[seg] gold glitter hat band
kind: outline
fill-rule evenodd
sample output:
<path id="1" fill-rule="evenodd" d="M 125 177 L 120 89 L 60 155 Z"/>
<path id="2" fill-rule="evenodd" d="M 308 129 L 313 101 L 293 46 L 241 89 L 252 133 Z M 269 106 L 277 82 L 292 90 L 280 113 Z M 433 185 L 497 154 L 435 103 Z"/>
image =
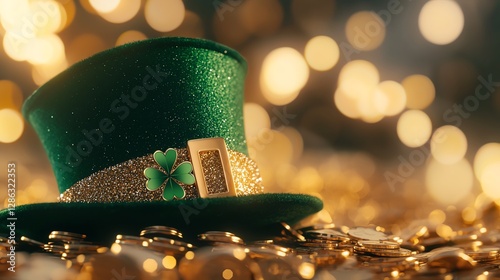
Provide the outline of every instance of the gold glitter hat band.
<path id="1" fill-rule="evenodd" d="M 178 199 L 185 199 L 233 196 L 240 196 L 263 193 L 262 181 L 256 163 L 245 155 L 241 153 L 227 149 L 223 138 L 207 138 L 188 141 L 188 148 L 171 148 L 164 152 L 156 151 L 153 155 L 149 155 L 132 159 L 96 172 L 74 184 L 60 195 L 59 202 L 122 202 L 155 201 Z"/>

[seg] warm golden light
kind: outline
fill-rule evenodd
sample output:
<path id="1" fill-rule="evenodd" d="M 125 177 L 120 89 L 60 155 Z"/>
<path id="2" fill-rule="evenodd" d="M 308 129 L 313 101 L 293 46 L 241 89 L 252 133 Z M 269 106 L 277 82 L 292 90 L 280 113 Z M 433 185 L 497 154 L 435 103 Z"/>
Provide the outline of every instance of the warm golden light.
<path id="1" fill-rule="evenodd" d="M 157 31 L 162 32 L 168 32 L 173 30 L 180 26 L 185 16 L 185 8 L 184 4 L 182 0 L 147 0 L 144 11 L 146 20 L 149 25 Z"/>
<path id="2" fill-rule="evenodd" d="M 405 90 L 406 96 L 406 107 L 412 109 L 424 109 L 428 107 L 433 101 L 435 97 L 435 88 L 433 83 L 427 76 L 423 75 L 412 75 L 405 78 L 401 83 Z"/>
<path id="3" fill-rule="evenodd" d="M 383 114 L 386 116 L 393 116 L 398 114 L 402 112 L 405 107 L 406 103 L 406 96 L 404 88 L 398 83 L 394 81 L 383 81 L 376 87 L 375 92 L 375 101 L 374 99 L 375 106 L 379 113 Z"/>
<path id="4" fill-rule="evenodd" d="M 334 101 L 335 105 L 340 112 L 344 115 L 350 118 L 355 119 L 360 117 L 361 116 L 359 111 L 357 103 L 358 103 L 358 99 L 355 97 L 351 95 L 341 88 L 337 88 L 337 89 L 334 94 Z"/>
<path id="5" fill-rule="evenodd" d="M 295 99 L 300 91 L 305 85 L 309 77 L 309 69 L 304 59 L 300 53 L 294 49 L 287 47 L 272 50 L 266 57 L 263 62 L 262 69 L 260 76 L 260 85 L 265 98 L 271 103 L 277 105 L 284 105 L 289 103 Z"/>
<path id="6" fill-rule="evenodd" d="M 251 142 L 256 140 L 260 133 L 270 129 L 271 127 L 271 123 L 270 118 L 267 112 L 263 107 L 256 103 L 244 103 L 244 120 L 245 134 L 247 141 Z"/>
<path id="7" fill-rule="evenodd" d="M 190 260 L 194 259 L 195 255 L 193 251 L 189 251 L 187 252 L 186 253 L 184 257 L 188 260 Z"/>
<path id="8" fill-rule="evenodd" d="M 21 115 L 18 111 L 12 109 L 6 108 L 4 109 L 0 109 L 0 142 L 5 143 L 11 143 L 17 141 L 21 136 L 24 130 L 24 123 L 23 119 Z"/>
<path id="9" fill-rule="evenodd" d="M 249 144 L 250 156 L 256 160 L 259 166 L 265 166 L 272 167 L 277 166 L 288 163 L 292 160 L 293 156 L 293 147 L 290 141 L 282 132 L 274 130 L 267 130 L 259 135 L 259 138 L 255 141 Z"/>
<path id="10" fill-rule="evenodd" d="M 494 200 L 500 199 L 500 162 L 496 162 L 487 166 L 483 171 L 480 178 L 481 185 L 483 190 L 486 195 Z"/>
<path id="11" fill-rule="evenodd" d="M 347 93 L 350 94 L 355 95 L 360 92 L 354 90 L 358 87 L 363 86 L 363 91 L 367 91 L 379 84 L 379 72 L 375 65 L 368 61 L 364 60 L 355 60 L 350 62 L 349 62 L 343 66 L 339 74 L 338 83 L 340 87 L 348 91 Z"/>
<path id="12" fill-rule="evenodd" d="M 140 10 L 141 2 L 140 0 L 121 0 L 117 6 L 113 10 L 105 12 L 106 11 L 98 11 L 99 15 L 106 20 L 113 23 L 123 23 L 128 21 L 132 19 L 138 12 Z"/>
<path id="13" fill-rule="evenodd" d="M 297 160 L 301 158 L 304 146 L 304 141 L 302 136 L 300 132 L 296 129 L 292 127 L 288 126 L 286 127 L 285 127 L 280 130 L 289 140 L 292 145 L 293 149 L 293 158 Z"/>
<path id="14" fill-rule="evenodd" d="M 310 67 L 318 71 L 326 71 L 334 67 L 337 63 L 339 59 L 340 54 L 338 44 L 331 38 L 327 36 L 316 36 L 308 41 L 305 48 L 304 55 L 306 60 Z"/>
<path id="15" fill-rule="evenodd" d="M 175 257 L 167 255 L 162 260 L 162 265 L 167 269 L 174 269 L 176 267 L 177 263 Z"/>
<path id="16" fill-rule="evenodd" d="M 106 13 L 110 12 L 114 10 L 119 6 L 120 2 L 124 2 L 126 1 L 118 0 L 89 0 L 90 5 L 98 12 Z M 125 0 L 128 1 L 130 0 Z"/>
<path id="17" fill-rule="evenodd" d="M 19 111 L 21 108 L 23 100 L 23 95 L 21 90 L 18 85 L 13 82 L 9 80 L 0 80 L 0 109 L 8 108 L 13 109 Z"/>
<path id="18" fill-rule="evenodd" d="M 115 44 L 115 46 L 117 46 L 132 42 L 138 41 L 142 40 L 147 39 L 147 36 L 143 33 L 139 31 L 133 30 L 130 30 L 123 32 L 118 38 Z"/>
<path id="19" fill-rule="evenodd" d="M 427 190 L 431 197 L 436 201 L 444 205 L 453 205 L 458 203 L 470 195 L 473 185 L 473 174 L 472 169 L 468 161 L 464 159 L 462 159 L 452 164 L 443 164 L 435 160 L 431 160 L 427 168 L 425 179 Z"/>
<path id="20" fill-rule="evenodd" d="M 233 256 L 237 259 L 241 261 L 243 261 L 246 257 L 246 253 L 244 249 L 242 248 L 237 248 L 233 250 Z"/>
<path id="21" fill-rule="evenodd" d="M 121 245 L 117 243 L 113 243 L 111 246 L 110 250 L 111 252 L 112 253 L 116 255 L 120 253 L 122 249 Z"/>
<path id="22" fill-rule="evenodd" d="M 376 123 L 384 118 L 384 114 L 380 112 L 377 108 L 376 103 L 380 103 L 380 99 L 376 92 L 376 88 L 371 88 L 370 90 L 362 92 L 358 96 L 358 110 L 361 116 L 361 120 L 368 123 Z"/>
<path id="23" fill-rule="evenodd" d="M 462 210 L 462 218 L 466 223 L 470 224 L 476 221 L 477 215 L 476 210 L 472 207 L 467 207 Z"/>
<path id="24" fill-rule="evenodd" d="M 233 271 L 230 269 L 224 269 L 222 273 L 222 277 L 226 280 L 232 279 L 234 275 Z"/>
<path id="25" fill-rule="evenodd" d="M 27 53 L 27 61 L 34 65 L 47 64 L 51 64 L 65 59 L 65 48 L 63 43 L 59 36 L 54 34 L 50 34 L 42 37 L 38 37 L 31 41 Z"/>
<path id="26" fill-rule="evenodd" d="M 17 32 L 19 36 L 22 33 L 18 33 L 19 29 L 22 25 L 21 19 L 30 13 L 30 4 L 28 0 L 7 1 L 3 0 L 4 1 L 0 1 L 0 18 L 2 26 L 6 31 Z M 34 34 L 31 35 L 34 36 Z"/>
<path id="27" fill-rule="evenodd" d="M 452 164 L 456 163 L 461 160 L 464 156 L 467 150 L 467 140 L 465 134 L 458 128 L 454 126 L 449 125 L 445 125 L 437 129 L 433 134 L 431 140 L 431 152 L 433 157 L 439 162 L 443 164 Z"/>
<path id="28" fill-rule="evenodd" d="M 29 47 L 29 43 L 33 40 L 22 40 L 22 37 L 19 37 L 19 35 L 12 32 L 7 31 L 3 38 L 3 48 L 6 54 L 12 59 L 16 61 L 25 61 L 28 56 Z"/>
<path id="29" fill-rule="evenodd" d="M 315 268 L 314 264 L 306 262 L 303 262 L 299 265 L 298 270 L 299 273 L 303 279 L 313 279 L 313 278 L 315 274 Z"/>
<path id="30" fill-rule="evenodd" d="M 384 22 L 376 13 L 367 11 L 362 11 L 354 14 L 349 18 L 346 24 L 345 31 L 347 39 L 352 46 L 356 49 L 364 51 L 367 51 L 375 49 L 381 45 L 384 40 L 386 31 Z"/>
<path id="31" fill-rule="evenodd" d="M 420 31 L 426 40 L 434 44 L 441 45 L 445 45 L 455 41 L 462 32 L 464 25 L 464 15 L 462 10 L 458 3 L 452 0 L 432 0 L 425 4 L 420 12 L 418 22 Z"/>
<path id="32" fill-rule="evenodd" d="M 487 143 L 478 149 L 474 158 L 474 170 L 477 180 L 481 180 L 485 169 L 494 164 L 500 163 L 500 143 Z"/>
<path id="33" fill-rule="evenodd" d="M 65 58 L 61 58 L 61 60 L 50 64 L 33 65 L 32 70 L 32 77 L 34 82 L 39 86 L 40 86 L 64 70 L 68 67 L 68 63 L 66 59 Z"/>
<path id="34" fill-rule="evenodd" d="M 431 135 L 432 131 L 432 125 L 430 117 L 424 112 L 419 110 L 408 110 L 401 115 L 398 120 L 397 127 L 397 133 L 400 140 L 403 144 L 409 147 L 415 148 L 424 145 L 428 141 Z"/>
<path id="35" fill-rule="evenodd" d="M 152 273 L 156 271 L 158 267 L 158 263 L 153 259 L 152 259 L 149 258 L 144 261 L 142 266 L 145 272 Z"/>

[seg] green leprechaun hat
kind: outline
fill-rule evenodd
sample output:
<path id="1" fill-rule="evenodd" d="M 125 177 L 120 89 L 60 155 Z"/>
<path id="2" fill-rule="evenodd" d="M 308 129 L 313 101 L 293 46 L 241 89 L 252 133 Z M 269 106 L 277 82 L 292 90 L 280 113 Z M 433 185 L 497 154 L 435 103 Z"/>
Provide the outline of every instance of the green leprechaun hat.
<path id="1" fill-rule="evenodd" d="M 116 234 L 137 234 L 142 228 L 153 225 L 164 225 L 177 228 L 188 233 L 196 234 L 209 230 L 227 230 L 246 236 L 261 236 L 281 221 L 293 223 L 320 210 L 323 202 L 309 195 L 282 193 L 264 193 L 262 182 L 256 165 L 247 155 L 242 110 L 246 62 L 236 51 L 210 41 L 184 38 L 157 38 L 133 43 L 107 50 L 75 64 L 39 88 L 25 101 L 23 114 L 36 130 L 51 162 L 60 192 L 59 202 L 22 205 L 15 209 L 17 234 L 44 241 L 52 230 L 85 233 L 91 241 L 111 241 Z M 8 208 L 0 211 L 0 219 L 5 221 L 8 216 Z M 0 234 L 8 230 L 2 227 Z"/>

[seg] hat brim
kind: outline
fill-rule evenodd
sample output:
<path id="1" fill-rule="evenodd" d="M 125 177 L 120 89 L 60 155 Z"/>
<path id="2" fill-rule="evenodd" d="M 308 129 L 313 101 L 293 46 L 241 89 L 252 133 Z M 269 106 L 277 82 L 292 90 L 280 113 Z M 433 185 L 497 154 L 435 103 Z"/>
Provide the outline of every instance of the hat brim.
<path id="1" fill-rule="evenodd" d="M 172 201 L 168 202 L 131 202 L 109 203 L 43 203 L 23 205 L 14 208 L 15 216 L 9 216 L 9 209 L 0 210 L 0 219 L 7 222 L 9 217 L 16 217 L 15 226 L 16 239 L 23 235 L 36 240 L 46 242 L 50 232 L 56 230 L 87 234 L 87 239 L 105 245 L 113 242 L 117 234 L 138 235 L 144 227 L 155 225 L 163 225 L 177 228 L 184 233 L 184 237 L 188 239 L 195 239 L 197 234 L 211 230 L 230 231 L 248 240 L 268 238 L 279 233 L 279 222 L 284 222 L 292 224 L 322 209 L 323 205 L 322 200 L 309 195 L 281 193 L 269 193 L 239 197 L 231 197 Z M 0 232 L 4 235 L 10 233 L 3 226 Z"/>

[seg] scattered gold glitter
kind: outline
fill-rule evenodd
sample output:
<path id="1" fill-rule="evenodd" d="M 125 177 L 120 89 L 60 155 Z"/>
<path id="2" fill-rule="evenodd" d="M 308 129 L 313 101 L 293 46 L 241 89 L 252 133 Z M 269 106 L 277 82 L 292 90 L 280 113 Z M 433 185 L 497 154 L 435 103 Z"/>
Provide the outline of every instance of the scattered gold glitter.
<path id="1" fill-rule="evenodd" d="M 145 201 L 164 201 L 162 195 L 164 186 L 155 191 L 149 191 L 145 185 L 146 179 L 143 173 L 145 168 L 150 167 L 158 167 L 152 155 L 142 156 L 107 168 L 97 172 L 79 181 L 62 193 L 59 198 L 59 202 L 122 202 Z M 259 171 L 255 162 L 240 152 L 228 150 L 231 168 L 237 196 L 263 193 L 263 186 Z M 186 193 L 185 199 L 191 199 L 199 197 L 198 191 L 195 185 L 190 186 L 181 184 Z M 175 166 L 184 161 L 190 161 L 188 150 L 184 148 L 177 150 L 178 156 Z"/>
<path id="2" fill-rule="evenodd" d="M 223 193 L 227 193 L 228 190 L 221 158 L 220 154 L 218 150 L 208 150 L 206 151 L 200 151 L 199 153 L 206 187 L 209 195 Z"/>

